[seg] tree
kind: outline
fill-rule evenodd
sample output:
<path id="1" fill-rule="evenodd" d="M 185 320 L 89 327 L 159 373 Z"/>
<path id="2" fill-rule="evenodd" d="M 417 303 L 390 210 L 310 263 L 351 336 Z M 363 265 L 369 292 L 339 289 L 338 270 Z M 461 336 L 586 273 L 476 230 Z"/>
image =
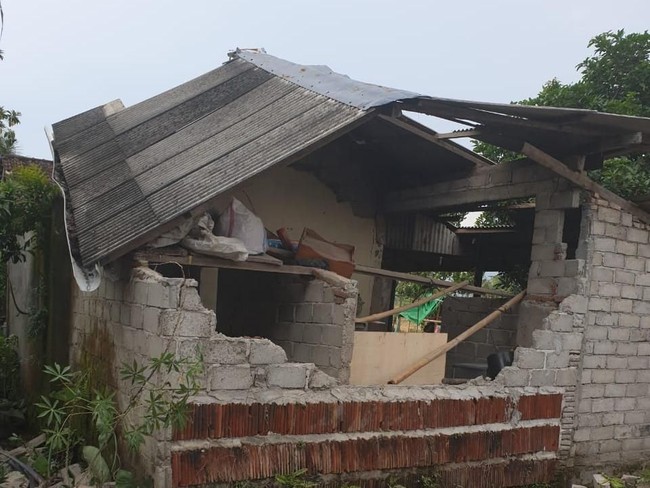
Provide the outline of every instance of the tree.
<path id="1" fill-rule="evenodd" d="M 3 106 L 0 106 L 0 157 L 15 152 L 16 146 L 16 138 L 15 133 L 12 127 L 19 123 L 20 113 L 14 110 L 5 109 Z M 0 3 L 0 38 L 1 40 L 4 24 L 4 15 L 1 1 Z M 0 49 L 0 60 L 3 60 L 3 51 Z"/>
<path id="2" fill-rule="evenodd" d="M 610 31 L 598 35 L 591 39 L 588 46 L 594 49 L 594 53 L 576 66 L 581 74 L 581 79 L 575 83 L 564 84 L 555 78 L 545 83 L 537 96 L 518 102 L 527 105 L 552 106 L 588 109 L 626 115 L 650 117 L 650 36 L 649 32 L 626 34 L 622 29 L 615 32 Z M 605 161 L 602 169 L 590 173 L 591 177 L 613 191 L 626 198 L 650 194 L 650 158 L 646 155 L 615 158 Z M 521 157 L 515 153 L 503 150 L 482 142 L 474 142 L 476 151 L 499 162 L 515 159 Z"/>

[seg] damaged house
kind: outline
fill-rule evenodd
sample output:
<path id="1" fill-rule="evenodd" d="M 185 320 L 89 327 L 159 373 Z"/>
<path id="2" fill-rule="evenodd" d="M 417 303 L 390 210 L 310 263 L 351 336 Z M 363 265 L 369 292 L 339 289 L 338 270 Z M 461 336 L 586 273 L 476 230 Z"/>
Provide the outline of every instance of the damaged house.
<path id="1" fill-rule="evenodd" d="M 435 473 L 445 486 L 517 486 L 552 480 L 560 472 L 571 478 L 588 475 L 591 468 L 640 462 L 650 454 L 650 266 L 650 213 L 604 189 L 585 175 L 609 156 L 647 151 L 650 120 L 588 111 L 448 100 L 357 82 L 321 66 L 300 66 L 254 50 L 238 51 L 220 68 L 129 108 L 117 100 L 52 125 L 55 178 L 64 191 L 67 235 L 75 279 L 52 291 L 54 299 L 70 306 L 54 337 L 74 365 L 90 360 L 105 367 L 109 384 L 120 393 L 119 363 L 171 351 L 183 356 L 204 350 L 203 394 L 194 401 L 186 429 L 161 433 L 141 450 L 141 469 L 153 478 L 156 487 L 223 485 L 306 469 L 330 487 L 348 482 L 383 487 L 388 477 Z M 264 254 L 245 253 L 234 260 L 190 250 L 176 242 L 199 221 L 213 238 L 206 214 L 233 222 L 237 207 L 253 222 L 256 216 L 281 244 Z M 465 289 L 442 302 L 441 332 L 429 334 L 391 332 L 396 281 L 415 281 L 444 289 L 440 294 Z M 484 272 L 528 270 L 527 292 L 514 297 L 502 291 L 480 288 Z M 509 215 L 510 224 L 494 228 L 461 228 L 452 218 L 460 212 L 498 208 Z M 522 159 L 498 165 L 454 142 L 461 137 L 478 139 L 522 154 Z M 514 350 L 514 361 L 493 379 L 456 385 L 442 384 L 445 377 L 460 382 L 483 374 L 490 354 Z M 406 116 L 413 111 L 464 124 L 468 130 L 439 134 Z M 409 271 L 471 271 L 477 276 L 474 283 L 435 282 Z"/>

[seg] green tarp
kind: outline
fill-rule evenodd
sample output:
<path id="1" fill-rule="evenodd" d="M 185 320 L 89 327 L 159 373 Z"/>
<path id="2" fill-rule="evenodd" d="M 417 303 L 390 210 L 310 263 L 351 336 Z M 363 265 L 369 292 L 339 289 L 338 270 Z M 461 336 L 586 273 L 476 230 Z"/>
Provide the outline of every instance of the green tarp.
<path id="1" fill-rule="evenodd" d="M 430 301 L 416 308 L 411 309 L 400 313 L 399 316 L 406 318 L 406 319 L 419 325 L 432 313 L 436 311 L 442 302 L 443 298 L 439 298 Z"/>

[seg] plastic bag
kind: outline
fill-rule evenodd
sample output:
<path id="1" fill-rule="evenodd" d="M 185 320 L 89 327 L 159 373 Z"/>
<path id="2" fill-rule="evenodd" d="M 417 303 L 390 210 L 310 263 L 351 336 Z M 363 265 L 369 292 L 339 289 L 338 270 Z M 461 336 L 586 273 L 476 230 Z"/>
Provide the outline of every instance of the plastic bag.
<path id="1" fill-rule="evenodd" d="M 182 246 L 198 253 L 238 261 L 246 261 L 249 254 L 243 242 L 239 239 L 213 235 L 212 231 L 214 227 L 214 222 L 211 216 L 206 213 L 198 221 L 196 225 L 181 242 Z"/>
<path id="2" fill-rule="evenodd" d="M 266 252 L 266 231 L 262 220 L 253 213 L 242 203 L 234 197 L 227 208 L 219 216 L 217 228 L 217 235 L 235 238 L 243 242 L 246 248 L 250 254 L 261 254 Z"/>
<path id="3" fill-rule="evenodd" d="M 147 244 L 150 246 L 156 248 L 171 246 L 181 241 L 190 231 L 196 224 L 196 219 L 191 217 L 182 220 L 184 221 L 176 227 L 167 232 L 160 235 L 160 236 Z"/>

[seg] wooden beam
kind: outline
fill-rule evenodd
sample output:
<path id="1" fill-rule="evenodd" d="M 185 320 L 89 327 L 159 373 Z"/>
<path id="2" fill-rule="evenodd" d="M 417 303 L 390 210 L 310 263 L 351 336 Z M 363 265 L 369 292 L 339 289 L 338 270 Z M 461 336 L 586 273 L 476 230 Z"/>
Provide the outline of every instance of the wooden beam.
<path id="1" fill-rule="evenodd" d="M 276 263 L 265 260 L 261 263 L 255 256 L 251 256 L 249 261 L 240 262 L 203 255 L 191 255 L 165 254 L 164 252 L 148 251 L 140 251 L 133 254 L 135 260 L 156 264 L 175 263 L 186 266 L 193 266 L 214 268 L 237 269 L 247 271 L 255 271 L 299 275 L 313 275 L 311 267 L 287 265 L 280 265 Z"/>
<path id="2" fill-rule="evenodd" d="M 607 189 L 590 179 L 586 174 L 576 172 L 570 169 L 560 161 L 536 147 L 525 142 L 522 152 L 531 159 L 535 161 L 543 167 L 547 168 L 576 185 L 591 192 L 596 193 L 611 203 L 614 203 L 646 224 L 650 224 L 650 214 L 646 212 L 631 202 Z"/>
<path id="3" fill-rule="evenodd" d="M 488 167 L 477 168 L 465 175 L 460 175 L 454 180 L 392 192 L 385 197 L 382 209 L 387 213 L 422 211 L 439 211 L 452 209 L 457 210 L 461 207 L 486 204 L 486 203 L 534 196 L 541 191 L 550 191 L 553 187 L 555 175 L 550 171 L 527 159 L 523 159 Z"/>
<path id="4" fill-rule="evenodd" d="M 355 319 L 355 323 L 366 323 L 380 320 L 420 306 L 436 299 L 447 295 L 468 285 L 470 281 L 465 281 L 439 291 L 427 297 L 417 300 L 410 304 L 394 308 L 390 310 Z"/>
<path id="5" fill-rule="evenodd" d="M 483 130 L 479 129 L 471 129 L 467 130 L 456 131 L 447 133 L 439 133 L 434 137 L 439 140 L 443 140 L 461 138 L 472 138 L 478 136 L 482 134 Z"/>
<path id="6" fill-rule="evenodd" d="M 407 273 L 398 272 L 370 267 L 361 265 L 355 265 L 355 273 L 390 278 L 399 281 L 403 281 L 423 284 L 435 287 L 450 287 L 456 283 L 453 282 L 420 276 Z M 506 297 L 511 297 L 512 294 L 502 290 L 483 288 L 470 285 L 466 285 L 461 288 L 467 291 L 486 295 L 490 295 Z"/>
<path id="7" fill-rule="evenodd" d="M 388 381 L 389 384 L 398 384 L 431 362 L 455 347 L 461 342 L 488 325 L 507 311 L 522 301 L 526 294 L 526 290 L 524 290 L 486 317 L 475 324 L 471 327 L 443 346 L 433 351 L 399 374 L 395 376 Z"/>
<path id="8" fill-rule="evenodd" d="M 465 159 L 480 167 L 487 166 L 494 163 L 479 155 L 454 143 L 448 142 L 444 140 L 440 140 L 433 134 L 416 126 L 405 118 L 394 118 L 381 114 L 377 117 L 402 129 L 412 133 L 437 145 L 456 155 Z"/>

